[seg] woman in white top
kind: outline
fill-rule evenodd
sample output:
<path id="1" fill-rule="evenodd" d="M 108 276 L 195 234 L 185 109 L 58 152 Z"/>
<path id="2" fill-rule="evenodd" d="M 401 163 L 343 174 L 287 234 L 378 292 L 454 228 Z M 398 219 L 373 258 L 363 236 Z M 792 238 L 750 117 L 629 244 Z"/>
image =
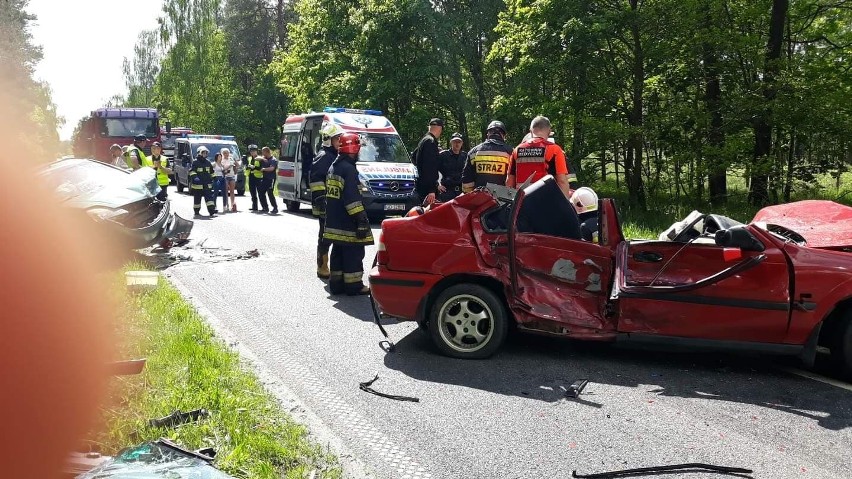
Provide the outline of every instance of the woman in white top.
<path id="1" fill-rule="evenodd" d="M 221 165 L 223 170 L 225 183 L 225 202 L 226 206 L 225 208 L 227 211 L 227 198 L 230 198 L 231 211 L 236 212 L 237 210 L 235 200 L 235 187 L 237 175 L 236 171 L 240 164 L 240 160 L 236 158 L 231 158 L 231 151 L 227 148 L 222 148 L 220 153 L 222 154 Z"/>
<path id="2" fill-rule="evenodd" d="M 214 161 L 212 162 L 213 172 L 213 189 L 214 203 L 220 195 L 223 199 L 223 213 L 228 211 L 227 201 L 227 197 L 225 193 L 225 187 L 224 172 L 222 164 L 222 153 L 216 153 Z"/>

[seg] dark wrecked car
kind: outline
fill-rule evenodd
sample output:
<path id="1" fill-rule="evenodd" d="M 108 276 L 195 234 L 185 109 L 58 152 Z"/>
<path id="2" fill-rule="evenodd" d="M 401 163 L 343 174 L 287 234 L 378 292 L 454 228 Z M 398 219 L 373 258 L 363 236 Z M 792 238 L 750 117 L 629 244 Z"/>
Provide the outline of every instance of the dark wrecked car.
<path id="1" fill-rule="evenodd" d="M 82 211 L 98 226 L 103 227 L 106 234 L 114 235 L 117 243 L 131 249 L 143 248 L 157 244 L 167 245 L 172 242 L 187 239 L 194 223 L 170 212 L 170 203 L 154 198 L 160 190 L 154 169 L 144 168 L 131 172 L 96 160 L 66 158 L 49 164 L 39 173 L 63 205 Z"/>
<path id="2" fill-rule="evenodd" d="M 816 205 L 787 204 L 760 212 L 756 221 L 746 225 L 721 216 L 695 212 L 654 240 L 628 241 L 623 237 L 614 200 L 601 199 L 598 210 L 600 229 L 598 242 L 582 241 L 576 234 L 577 215 L 550 176 L 518 192 L 500 186 L 471 192 L 420 216 L 383 221 L 376 263 L 369 276 L 376 309 L 389 316 L 419 322 L 444 354 L 464 358 L 487 358 L 500 348 L 512 323 L 521 331 L 588 340 L 663 343 L 687 347 L 721 348 L 798 355 L 810 363 L 818 352 L 827 352 L 849 372 L 852 365 L 852 208 L 831 203 Z M 809 228 L 796 232 L 786 225 L 805 223 Z"/>

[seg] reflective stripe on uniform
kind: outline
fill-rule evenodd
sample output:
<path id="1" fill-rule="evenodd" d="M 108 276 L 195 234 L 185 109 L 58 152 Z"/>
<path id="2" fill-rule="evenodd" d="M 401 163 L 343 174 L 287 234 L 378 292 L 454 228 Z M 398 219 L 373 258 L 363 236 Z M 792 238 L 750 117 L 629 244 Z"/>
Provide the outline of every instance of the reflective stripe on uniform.
<path id="1" fill-rule="evenodd" d="M 361 212 L 366 211 L 361 201 L 357 201 L 349 204 L 345 206 L 347 212 L 350 216 L 355 215 Z"/>
<path id="2" fill-rule="evenodd" d="M 368 233 L 367 237 L 363 238 L 357 238 L 356 232 L 326 227 L 323 232 L 323 238 L 334 241 L 338 241 L 350 243 L 362 243 L 373 244 L 373 239 L 372 234 Z"/>
<path id="3" fill-rule="evenodd" d="M 363 276 L 363 271 L 359 271 L 356 272 L 343 273 L 343 279 L 345 283 L 361 283 Z"/>
<path id="4" fill-rule="evenodd" d="M 325 182 L 313 182 L 309 183 L 310 191 L 314 192 L 317 191 L 324 191 L 326 188 Z"/>

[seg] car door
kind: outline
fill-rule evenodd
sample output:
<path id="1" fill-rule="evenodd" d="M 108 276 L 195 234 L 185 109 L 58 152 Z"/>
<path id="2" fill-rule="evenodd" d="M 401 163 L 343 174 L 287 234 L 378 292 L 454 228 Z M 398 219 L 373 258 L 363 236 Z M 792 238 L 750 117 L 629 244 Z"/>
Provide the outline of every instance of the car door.
<path id="1" fill-rule="evenodd" d="M 319 142 L 320 134 L 319 132 L 322 124 L 323 118 L 319 117 L 306 120 L 299 139 L 299 143 L 296 154 L 295 169 L 295 177 L 298 188 L 299 198 L 309 200 L 311 197 L 309 183 L 308 181 L 302 181 L 305 156 L 307 152 L 313 157 L 316 153 L 316 146 Z"/>
<path id="2" fill-rule="evenodd" d="M 175 162 L 175 171 L 179 184 L 188 185 L 188 170 L 192 161 L 188 142 L 177 142 L 177 150 Z M 189 156 L 189 160 L 185 160 L 183 156 L 185 154 Z"/>
<path id="3" fill-rule="evenodd" d="M 746 251 L 736 248 L 724 248 L 713 243 L 684 243 L 665 241 L 644 241 L 624 242 L 619 246 L 616 257 L 616 285 L 612 297 L 618 301 L 619 320 L 618 327 L 619 332 L 734 341 L 767 342 L 782 342 L 787 330 L 790 310 L 790 276 L 784 252 L 753 229 L 749 230 L 766 247 L 762 251 Z"/>
<path id="4" fill-rule="evenodd" d="M 579 337 L 602 337 L 614 333 L 614 324 L 606 318 L 605 309 L 612 272 L 612 250 L 599 244 L 584 241 L 576 237 L 567 237 L 559 233 L 558 221 L 570 221 L 570 213 L 577 222 L 573 208 L 551 177 L 519 193 L 515 202 L 508 234 L 511 284 L 512 295 L 509 301 L 520 327 Z M 540 211 L 541 215 L 558 224 L 555 228 L 524 227 L 521 211 L 534 196 L 546 199 L 547 208 Z"/>
<path id="5" fill-rule="evenodd" d="M 298 178 L 296 175 L 296 164 L 297 160 L 299 132 L 286 132 L 282 134 L 281 147 L 279 153 L 277 175 L 277 187 L 280 197 L 289 200 L 296 200 L 297 186 Z"/>

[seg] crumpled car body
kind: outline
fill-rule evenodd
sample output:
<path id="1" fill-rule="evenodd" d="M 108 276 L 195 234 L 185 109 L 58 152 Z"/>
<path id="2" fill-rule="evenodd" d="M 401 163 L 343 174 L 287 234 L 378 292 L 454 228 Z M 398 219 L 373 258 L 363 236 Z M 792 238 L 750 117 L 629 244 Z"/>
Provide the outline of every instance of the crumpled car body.
<path id="1" fill-rule="evenodd" d="M 484 287 L 503 304 L 497 305 L 521 331 L 588 340 L 660 343 L 690 348 L 733 349 L 798 355 L 811 362 L 820 346 L 829 349 L 852 369 L 852 279 L 852 234 L 837 235 L 815 247 L 797 231 L 772 222 L 756 221 L 746 225 L 722 216 L 695 213 L 656 240 L 625 240 L 613 199 L 601 199 L 598 210 L 599 240 L 593 243 L 564 234 L 577 228 L 561 227 L 562 222 L 574 221 L 570 204 L 549 176 L 521 191 L 493 187 L 469 192 L 420 216 L 384 220 L 378 247 L 377 263 L 369 274 L 373 300 L 383 315 L 416 321 L 430 331 L 441 352 L 458 357 L 484 357 L 488 354 L 450 345 L 447 338 L 456 339 L 469 330 L 430 328 L 431 322 L 456 320 L 463 329 L 465 317 L 481 315 L 480 309 L 459 309 Z M 787 225 L 798 226 L 792 220 L 809 223 L 816 232 L 820 218 L 807 208 L 791 204 L 783 208 Z M 836 216 L 827 215 L 819 227 L 823 230 L 837 229 Z M 490 331 L 470 331 L 473 336 L 489 338 Z M 446 291 L 460 292 L 445 303 Z M 771 210 L 758 215 L 757 220 L 770 218 Z M 480 302 L 492 308 L 496 306 L 486 298 Z"/>
<path id="2" fill-rule="evenodd" d="M 96 160 L 66 158 L 47 165 L 39 174 L 47 183 L 63 206 L 85 212 L 95 225 L 103 229 L 103 234 L 115 235 L 117 243 L 131 249 L 138 249 L 164 243 L 187 239 L 194 223 L 170 212 L 170 202 L 157 200 L 156 196 L 160 190 L 154 169 L 142 168 L 132 172 Z"/>

